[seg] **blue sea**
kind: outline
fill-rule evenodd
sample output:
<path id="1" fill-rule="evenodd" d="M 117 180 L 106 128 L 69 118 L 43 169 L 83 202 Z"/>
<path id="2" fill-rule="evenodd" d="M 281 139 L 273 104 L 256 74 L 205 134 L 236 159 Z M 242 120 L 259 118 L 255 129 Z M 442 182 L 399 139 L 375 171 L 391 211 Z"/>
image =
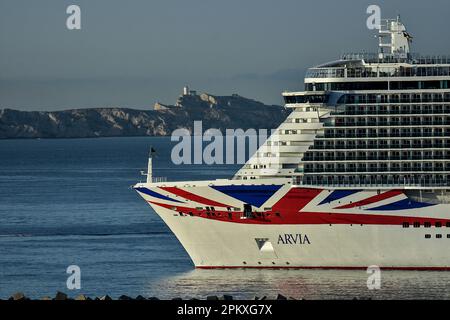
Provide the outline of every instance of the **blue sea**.
<path id="1" fill-rule="evenodd" d="M 230 294 L 237 298 L 274 297 L 279 294 L 299 299 L 350 299 L 357 298 L 388 299 L 450 299 L 450 272 L 382 271 L 381 290 L 368 290 L 367 285 L 367 273 L 363 270 L 350 271 L 324 270 L 196 270 L 178 241 L 152 210 L 129 186 L 141 180 L 140 171 L 145 170 L 149 147 L 153 146 L 157 152 L 154 162 L 154 176 L 165 176 L 170 180 L 213 179 L 231 177 L 240 165 L 174 165 L 170 159 L 172 143 L 169 138 L 134 138 L 67 139 L 59 140 L 0 140 L 0 299 L 6 299 L 14 292 L 21 291 L 32 298 L 40 298 L 62 290 L 73 297 L 81 293 L 92 296 L 109 295 L 116 298 L 123 294 L 133 296 L 141 295 L 169 299 L 177 297 L 186 298 L 204 298 L 209 295 Z M 81 268 L 81 290 L 70 290 L 66 288 L 67 268 L 72 264 Z"/>

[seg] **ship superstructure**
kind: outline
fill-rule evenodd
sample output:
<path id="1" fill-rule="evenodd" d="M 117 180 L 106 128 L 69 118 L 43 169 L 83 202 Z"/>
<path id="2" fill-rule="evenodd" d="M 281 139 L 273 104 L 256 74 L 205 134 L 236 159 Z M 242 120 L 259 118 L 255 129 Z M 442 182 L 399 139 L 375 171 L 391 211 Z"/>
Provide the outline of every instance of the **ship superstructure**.
<path id="1" fill-rule="evenodd" d="M 187 251 L 197 267 L 316 267 L 361 268 L 374 264 L 385 268 L 450 269 L 450 256 L 447 252 L 450 230 L 450 67 L 450 57 L 423 57 L 410 53 L 411 36 L 399 18 L 384 21 L 379 32 L 379 52 L 375 54 L 346 54 L 338 60 L 311 68 L 306 72 L 304 92 L 283 92 L 286 106 L 293 111 L 231 180 L 148 183 L 135 185 L 136 189 L 170 227 Z"/>
<path id="2" fill-rule="evenodd" d="M 380 54 L 346 54 L 339 60 L 309 69 L 305 79 L 305 92 L 283 92 L 287 108 L 292 108 L 293 112 L 258 152 L 236 175 L 237 179 L 259 178 L 266 176 L 295 176 L 299 184 L 337 186 L 359 186 L 364 185 L 377 186 L 412 185 L 428 187 L 446 187 L 450 181 L 450 57 L 423 57 L 411 55 L 409 47 L 411 37 L 399 19 L 385 22 L 384 28 L 380 29 L 380 39 L 390 35 L 390 51 L 385 54 L 386 44 L 380 41 Z"/>

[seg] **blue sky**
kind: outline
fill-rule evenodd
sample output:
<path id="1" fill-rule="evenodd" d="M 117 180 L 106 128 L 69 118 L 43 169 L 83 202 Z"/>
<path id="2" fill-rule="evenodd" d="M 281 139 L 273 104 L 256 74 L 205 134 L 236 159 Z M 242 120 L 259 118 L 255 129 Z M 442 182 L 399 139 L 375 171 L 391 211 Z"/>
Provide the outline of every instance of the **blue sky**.
<path id="1" fill-rule="evenodd" d="M 223 95 L 236 93 L 268 103 L 282 104 L 280 92 L 284 90 L 301 90 L 303 73 L 307 67 L 338 58 L 342 52 L 376 51 L 376 40 L 373 32 L 366 28 L 366 7 L 371 4 L 381 5 L 383 18 L 394 18 L 399 12 L 414 38 L 413 51 L 428 54 L 450 54 L 450 42 L 447 35 L 450 28 L 450 0 L 404 0 L 376 1 L 354 0 L 327 1 L 261 0 L 183 0 L 38 0 L 0 0 L 0 108 L 14 108 L 24 110 L 56 110 L 81 107 L 118 106 L 150 108 L 155 101 L 174 103 L 183 85 L 187 84 L 201 92 Z M 81 7 L 82 31 L 69 31 L 66 27 L 66 7 L 74 3 Z"/>

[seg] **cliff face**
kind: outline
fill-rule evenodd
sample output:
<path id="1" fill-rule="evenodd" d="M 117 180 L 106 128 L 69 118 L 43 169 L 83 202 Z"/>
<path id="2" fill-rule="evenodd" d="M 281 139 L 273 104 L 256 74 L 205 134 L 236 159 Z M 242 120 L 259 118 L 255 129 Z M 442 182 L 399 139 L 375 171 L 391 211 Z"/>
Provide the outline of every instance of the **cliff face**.
<path id="1" fill-rule="evenodd" d="M 107 108 L 79 109 L 51 112 L 29 112 L 6 109 L 0 109 L 0 139 L 13 138 L 75 138 L 98 137 L 127 136 L 159 136 L 170 135 L 172 131 L 178 128 L 187 128 L 192 132 L 193 122 L 197 120 L 203 120 L 203 129 L 217 128 L 222 130 L 240 128 L 244 129 L 253 128 L 257 129 L 262 128 L 270 129 L 278 126 L 286 117 L 288 113 L 285 109 L 279 106 L 269 106 L 262 103 L 235 95 L 218 97 L 207 94 L 200 95 L 186 95 L 179 98 L 176 106 L 165 105 L 155 110 L 139 110 L 123 108 Z"/>

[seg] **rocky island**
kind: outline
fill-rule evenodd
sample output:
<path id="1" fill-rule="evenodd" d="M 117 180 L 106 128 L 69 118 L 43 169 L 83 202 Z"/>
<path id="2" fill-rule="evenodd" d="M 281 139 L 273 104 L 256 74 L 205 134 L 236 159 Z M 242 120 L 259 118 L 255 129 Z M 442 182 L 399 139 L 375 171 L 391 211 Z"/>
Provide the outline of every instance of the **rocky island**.
<path id="1" fill-rule="evenodd" d="M 285 108 L 275 105 L 269 105 L 235 94 L 228 96 L 217 96 L 205 93 L 200 94 L 185 87 L 183 93 L 174 105 L 157 103 L 152 110 L 142 110 L 126 108 L 96 108 L 78 109 L 50 112 L 42 111 L 32 112 L 9 109 L 0 109 L 0 139 L 29 138 L 79 138 L 102 137 L 135 136 L 161 136 L 170 135 L 172 131 L 178 128 L 188 128 L 192 133 L 193 121 L 202 120 L 204 128 L 216 128 L 221 130 L 241 128 L 245 130 L 249 128 L 266 129 L 276 128 L 286 117 L 288 112 Z"/>

